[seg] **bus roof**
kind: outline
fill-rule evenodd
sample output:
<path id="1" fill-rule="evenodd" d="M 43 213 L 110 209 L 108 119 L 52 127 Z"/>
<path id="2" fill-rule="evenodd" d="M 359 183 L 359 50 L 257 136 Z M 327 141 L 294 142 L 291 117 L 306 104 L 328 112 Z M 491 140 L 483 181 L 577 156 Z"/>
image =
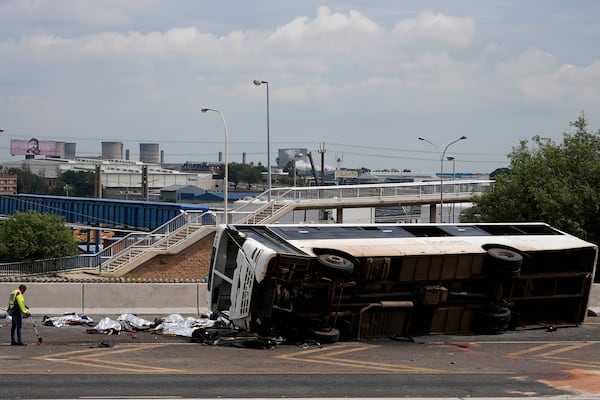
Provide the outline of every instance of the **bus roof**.
<path id="1" fill-rule="evenodd" d="M 307 225 L 287 224 L 259 225 L 231 225 L 234 229 L 247 234 L 253 239 L 271 246 L 278 242 L 286 244 L 313 256 L 313 249 L 329 248 L 339 250 L 355 256 L 395 256 L 429 254 L 470 253 L 481 253 L 486 251 L 487 245 L 493 244 L 511 247 L 523 251 L 542 251 L 589 247 L 595 249 L 595 245 L 556 229 L 544 223 L 487 223 L 483 224 L 316 224 Z"/>

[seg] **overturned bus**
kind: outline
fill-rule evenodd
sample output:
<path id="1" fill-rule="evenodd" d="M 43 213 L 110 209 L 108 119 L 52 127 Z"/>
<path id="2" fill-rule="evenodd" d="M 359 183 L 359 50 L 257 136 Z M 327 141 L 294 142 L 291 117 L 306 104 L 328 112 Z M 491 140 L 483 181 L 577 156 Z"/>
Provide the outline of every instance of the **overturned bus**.
<path id="1" fill-rule="evenodd" d="M 265 336 L 303 335 L 322 342 L 381 337 L 405 337 L 441 333 L 496 333 L 511 329 L 542 326 L 578 325 L 585 319 L 597 257 L 597 246 L 560 231 L 544 223 L 476 224 L 369 224 L 357 225 L 335 224 L 311 225 L 219 225 L 214 241 L 208 287 L 208 310 L 225 315 L 237 327 Z"/>

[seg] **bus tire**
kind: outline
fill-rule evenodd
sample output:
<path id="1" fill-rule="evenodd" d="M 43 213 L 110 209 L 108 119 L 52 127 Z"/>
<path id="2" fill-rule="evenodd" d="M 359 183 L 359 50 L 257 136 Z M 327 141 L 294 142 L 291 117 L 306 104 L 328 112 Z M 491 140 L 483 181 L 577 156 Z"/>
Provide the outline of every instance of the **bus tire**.
<path id="1" fill-rule="evenodd" d="M 507 307 L 502 307 L 494 311 L 484 310 L 475 312 L 472 330 L 476 333 L 489 334 L 498 334 L 507 330 L 511 320 L 511 312 Z"/>
<path id="2" fill-rule="evenodd" d="M 498 278 L 513 278 L 519 275 L 523 261 L 523 256 L 516 251 L 504 248 L 492 247 L 487 250 L 488 259 L 486 263 L 489 273 Z"/>
<path id="3" fill-rule="evenodd" d="M 310 339 L 312 339 L 320 343 L 333 343 L 338 342 L 340 337 L 340 333 L 338 329 L 334 328 L 331 328 L 322 330 L 312 329 L 307 329 L 307 333 Z"/>
<path id="4" fill-rule="evenodd" d="M 344 257 L 338 255 L 332 254 L 322 254 L 317 257 L 320 267 L 323 272 L 326 272 L 340 276 L 350 276 L 354 271 L 354 265 L 351 261 Z"/>

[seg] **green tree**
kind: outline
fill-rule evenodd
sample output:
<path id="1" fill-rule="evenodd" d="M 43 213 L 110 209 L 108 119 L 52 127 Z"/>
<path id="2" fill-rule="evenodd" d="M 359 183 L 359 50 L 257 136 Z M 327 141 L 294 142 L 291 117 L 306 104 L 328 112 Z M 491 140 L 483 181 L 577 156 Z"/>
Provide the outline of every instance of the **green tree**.
<path id="1" fill-rule="evenodd" d="M 55 258 L 79 254 L 77 244 L 69 228 L 65 226 L 63 218 L 52 214 L 40 213 L 33 211 L 27 212 L 19 212 L 12 215 L 0 225 L 0 257 L 9 262 L 18 261 L 32 261 L 42 259 Z"/>
<path id="2" fill-rule="evenodd" d="M 85 197 L 93 197 L 94 193 L 95 177 L 95 173 L 90 171 L 65 171 L 59 175 L 58 179 L 49 189 L 49 193 L 55 195 L 63 195 Z"/>
<path id="3" fill-rule="evenodd" d="M 262 175 L 261 170 L 260 168 L 252 167 L 248 166 L 248 168 L 244 169 L 242 173 L 242 180 L 246 182 L 248 190 L 250 190 L 252 185 L 253 184 L 260 183 L 263 179 Z"/>
<path id="4" fill-rule="evenodd" d="M 17 175 L 17 185 L 19 193 L 32 194 L 48 194 L 48 190 L 49 186 L 47 180 L 42 176 L 32 173 L 28 165 L 24 163 L 21 168 L 8 168 L 8 174 Z"/>
<path id="5" fill-rule="evenodd" d="M 588 132 L 588 124 L 583 114 L 569 126 L 576 128 L 574 133 L 564 133 L 562 144 L 556 144 L 552 140 L 534 136 L 530 141 L 523 141 L 509 154 L 510 168 L 508 173 L 500 173 L 495 176 L 496 181 L 493 191 L 485 192 L 474 201 L 476 207 L 460 221 L 506 222 L 511 221 L 541 221 L 594 243 L 600 243 L 600 185 L 598 181 L 600 174 L 600 132 Z"/>
<path id="6" fill-rule="evenodd" d="M 255 167 L 245 164 L 237 163 L 230 163 L 228 171 L 229 179 L 234 185 L 234 189 L 237 189 L 239 184 L 244 181 L 248 185 L 248 189 L 250 189 L 252 184 L 262 182 L 263 179 L 261 171 L 265 169 L 261 166 Z"/>
<path id="7" fill-rule="evenodd" d="M 237 189 L 238 185 L 242 181 L 243 169 L 244 164 L 234 163 L 230 163 L 228 167 L 228 180 L 234 184 L 234 189 Z"/>

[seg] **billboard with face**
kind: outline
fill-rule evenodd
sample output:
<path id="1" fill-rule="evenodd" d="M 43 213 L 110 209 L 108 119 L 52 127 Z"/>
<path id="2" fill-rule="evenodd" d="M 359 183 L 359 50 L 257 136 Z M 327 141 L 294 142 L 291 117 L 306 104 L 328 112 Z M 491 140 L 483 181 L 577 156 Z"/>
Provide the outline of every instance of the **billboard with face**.
<path id="1" fill-rule="evenodd" d="M 52 156 L 56 156 L 57 148 L 57 142 L 53 141 L 41 141 L 36 138 L 32 138 L 28 140 L 11 140 L 11 155 L 27 155 L 32 156 L 39 155 Z"/>

